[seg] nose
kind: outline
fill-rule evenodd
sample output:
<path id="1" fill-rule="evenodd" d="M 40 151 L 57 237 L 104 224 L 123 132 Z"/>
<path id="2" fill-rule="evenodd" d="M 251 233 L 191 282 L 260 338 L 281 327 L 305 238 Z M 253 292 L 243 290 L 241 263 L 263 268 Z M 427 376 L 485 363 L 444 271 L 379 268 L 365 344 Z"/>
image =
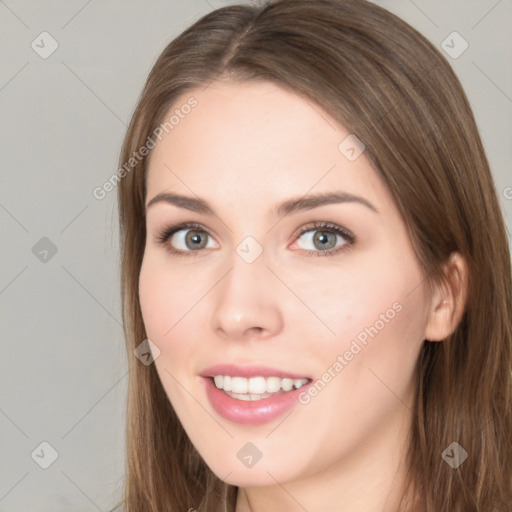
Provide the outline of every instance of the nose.
<path id="1" fill-rule="evenodd" d="M 279 282 L 274 275 L 267 267 L 263 254 L 252 263 L 248 263 L 235 254 L 232 260 L 232 266 L 230 271 L 212 291 L 214 300 L 213 311 L 211 317 L 211 326 L 216 335 L 228 341 L 242 341 L 250 339 L 265 339 L 276 335 L 283 328 L 283 316 L 279 301 L 281 294 L 278 286 Z"/>

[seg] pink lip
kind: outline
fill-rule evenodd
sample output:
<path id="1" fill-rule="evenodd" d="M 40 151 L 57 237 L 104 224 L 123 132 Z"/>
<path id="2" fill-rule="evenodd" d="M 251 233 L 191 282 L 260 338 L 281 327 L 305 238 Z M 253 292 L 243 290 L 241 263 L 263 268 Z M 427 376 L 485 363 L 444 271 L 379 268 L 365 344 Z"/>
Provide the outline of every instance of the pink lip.
<path id="1" fill-rule="evenodd" d="M 270 377 L 275 376 L 281 378 L 286 378 L 297 379 L 306 378 L 310 379 L 312 377 L 283 371 L 279 369 L 266 366 L 256 365 L 245 366 L 229 364 L 218 364 L 205 369 L 199 374 L 204 377 L 212 377 L 216 375 L 239 376 L 247 378 L 259 376 L 266 377 Z"/>
<path id="2" fill-rule="evenodd" d="M 257 365 L 245 366 L 225 364 L 219 364 L 208 368 L 201 372 L 205 386 L 207 396 L 213 408 L 219 415 L 228 420 L 239 424 L 256 425 L 267 423 L 277 418 L 298 403 L 298 394 L 302 392 L 314 381 L 311 377 L 283 371 L 275 368 Z M 239 376 L 247 378 L 259 376 L 266 377 L 275 376 L 281 378 L 299 379 L 306 378 L 311 381 L 300 388 L 284 393 L 255 401 L 246 401 L 234 399 L 215 386 L 213 379 L 215 375 Z"/>
<path id="3" fill-rule="evenodd" d="M 283 414 L 298 402 L 298 395 L 306 389 L 312 382 L 306 384 L 300 388 L 275 396 L 254 401 L 245 401 L 235 399 L 227 395 L 224 391 L 217 388 L 214 383 L 213 378 L 204 376 L 203 380 L 205 384 L 207 396 L 213 408 L 219 415 L 232 422 L 249 425 L 257 425 L 269 422 L 277 418 Z"/>

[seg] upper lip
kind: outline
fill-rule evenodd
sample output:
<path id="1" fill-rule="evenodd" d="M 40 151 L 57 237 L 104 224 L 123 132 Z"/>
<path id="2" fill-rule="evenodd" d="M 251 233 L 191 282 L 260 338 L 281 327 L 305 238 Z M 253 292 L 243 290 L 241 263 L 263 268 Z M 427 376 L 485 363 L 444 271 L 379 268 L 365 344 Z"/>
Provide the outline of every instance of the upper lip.
<path id="1" fill-rule="evenodd" d="M 216 364 L 205 369 L 199 374 L 203 377 L 213 377 L 217 375 L 238 376 L 247 378 L 259 376 L 266 377 L 271 377 L 273 376 L 281 378 L 299 379 L 306 378 L 311 380 L 311 377 L 301 374 L 286 371 L 272 367 L 260 365 L 219 364 Z"/>

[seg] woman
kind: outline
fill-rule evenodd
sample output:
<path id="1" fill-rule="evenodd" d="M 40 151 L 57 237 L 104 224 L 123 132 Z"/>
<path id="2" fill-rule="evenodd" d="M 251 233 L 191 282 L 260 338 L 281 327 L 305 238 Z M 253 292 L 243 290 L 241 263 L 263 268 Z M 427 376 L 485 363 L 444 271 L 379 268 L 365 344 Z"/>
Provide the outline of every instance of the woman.
<path id="1" fill-rule="evenodd" d="M 341 510 L 360 511 L 497 512 L 512 510 L 511 320 L 512 316 L 510 257 L 505 228 L 489 166 L 468 100 L 449 64 L 423 36 L 391 13 L 364 0 L 282 0 L 259 7 L 229 6 L 206 15 L 169 44 L 154 65 L 136 108 L 123 145 L 118 186 L 121 230 L 123 315 L 130 368 L 127 425 L 127 469 L 124 508 L 127 512 L 186 510 L 208 511 Z"/>

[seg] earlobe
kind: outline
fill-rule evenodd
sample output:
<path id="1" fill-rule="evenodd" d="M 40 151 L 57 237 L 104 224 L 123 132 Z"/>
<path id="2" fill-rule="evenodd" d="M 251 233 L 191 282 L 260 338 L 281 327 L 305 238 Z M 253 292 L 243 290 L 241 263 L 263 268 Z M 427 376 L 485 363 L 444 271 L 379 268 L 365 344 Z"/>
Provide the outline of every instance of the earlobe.
<path id="1" fill-rule="evenodd" d="M 459 253 L 452 253 L 448 261 L 443 268 L 445 278 L 442 284 L 437 287 L 431 301 L 424 338 L 428 341 L 441 341 L 445 339 L 454 332 L 461 320 L 465 309 L 467 295 L 468 281 L 468 274 L 467 265 L 465 261 Z"/>

